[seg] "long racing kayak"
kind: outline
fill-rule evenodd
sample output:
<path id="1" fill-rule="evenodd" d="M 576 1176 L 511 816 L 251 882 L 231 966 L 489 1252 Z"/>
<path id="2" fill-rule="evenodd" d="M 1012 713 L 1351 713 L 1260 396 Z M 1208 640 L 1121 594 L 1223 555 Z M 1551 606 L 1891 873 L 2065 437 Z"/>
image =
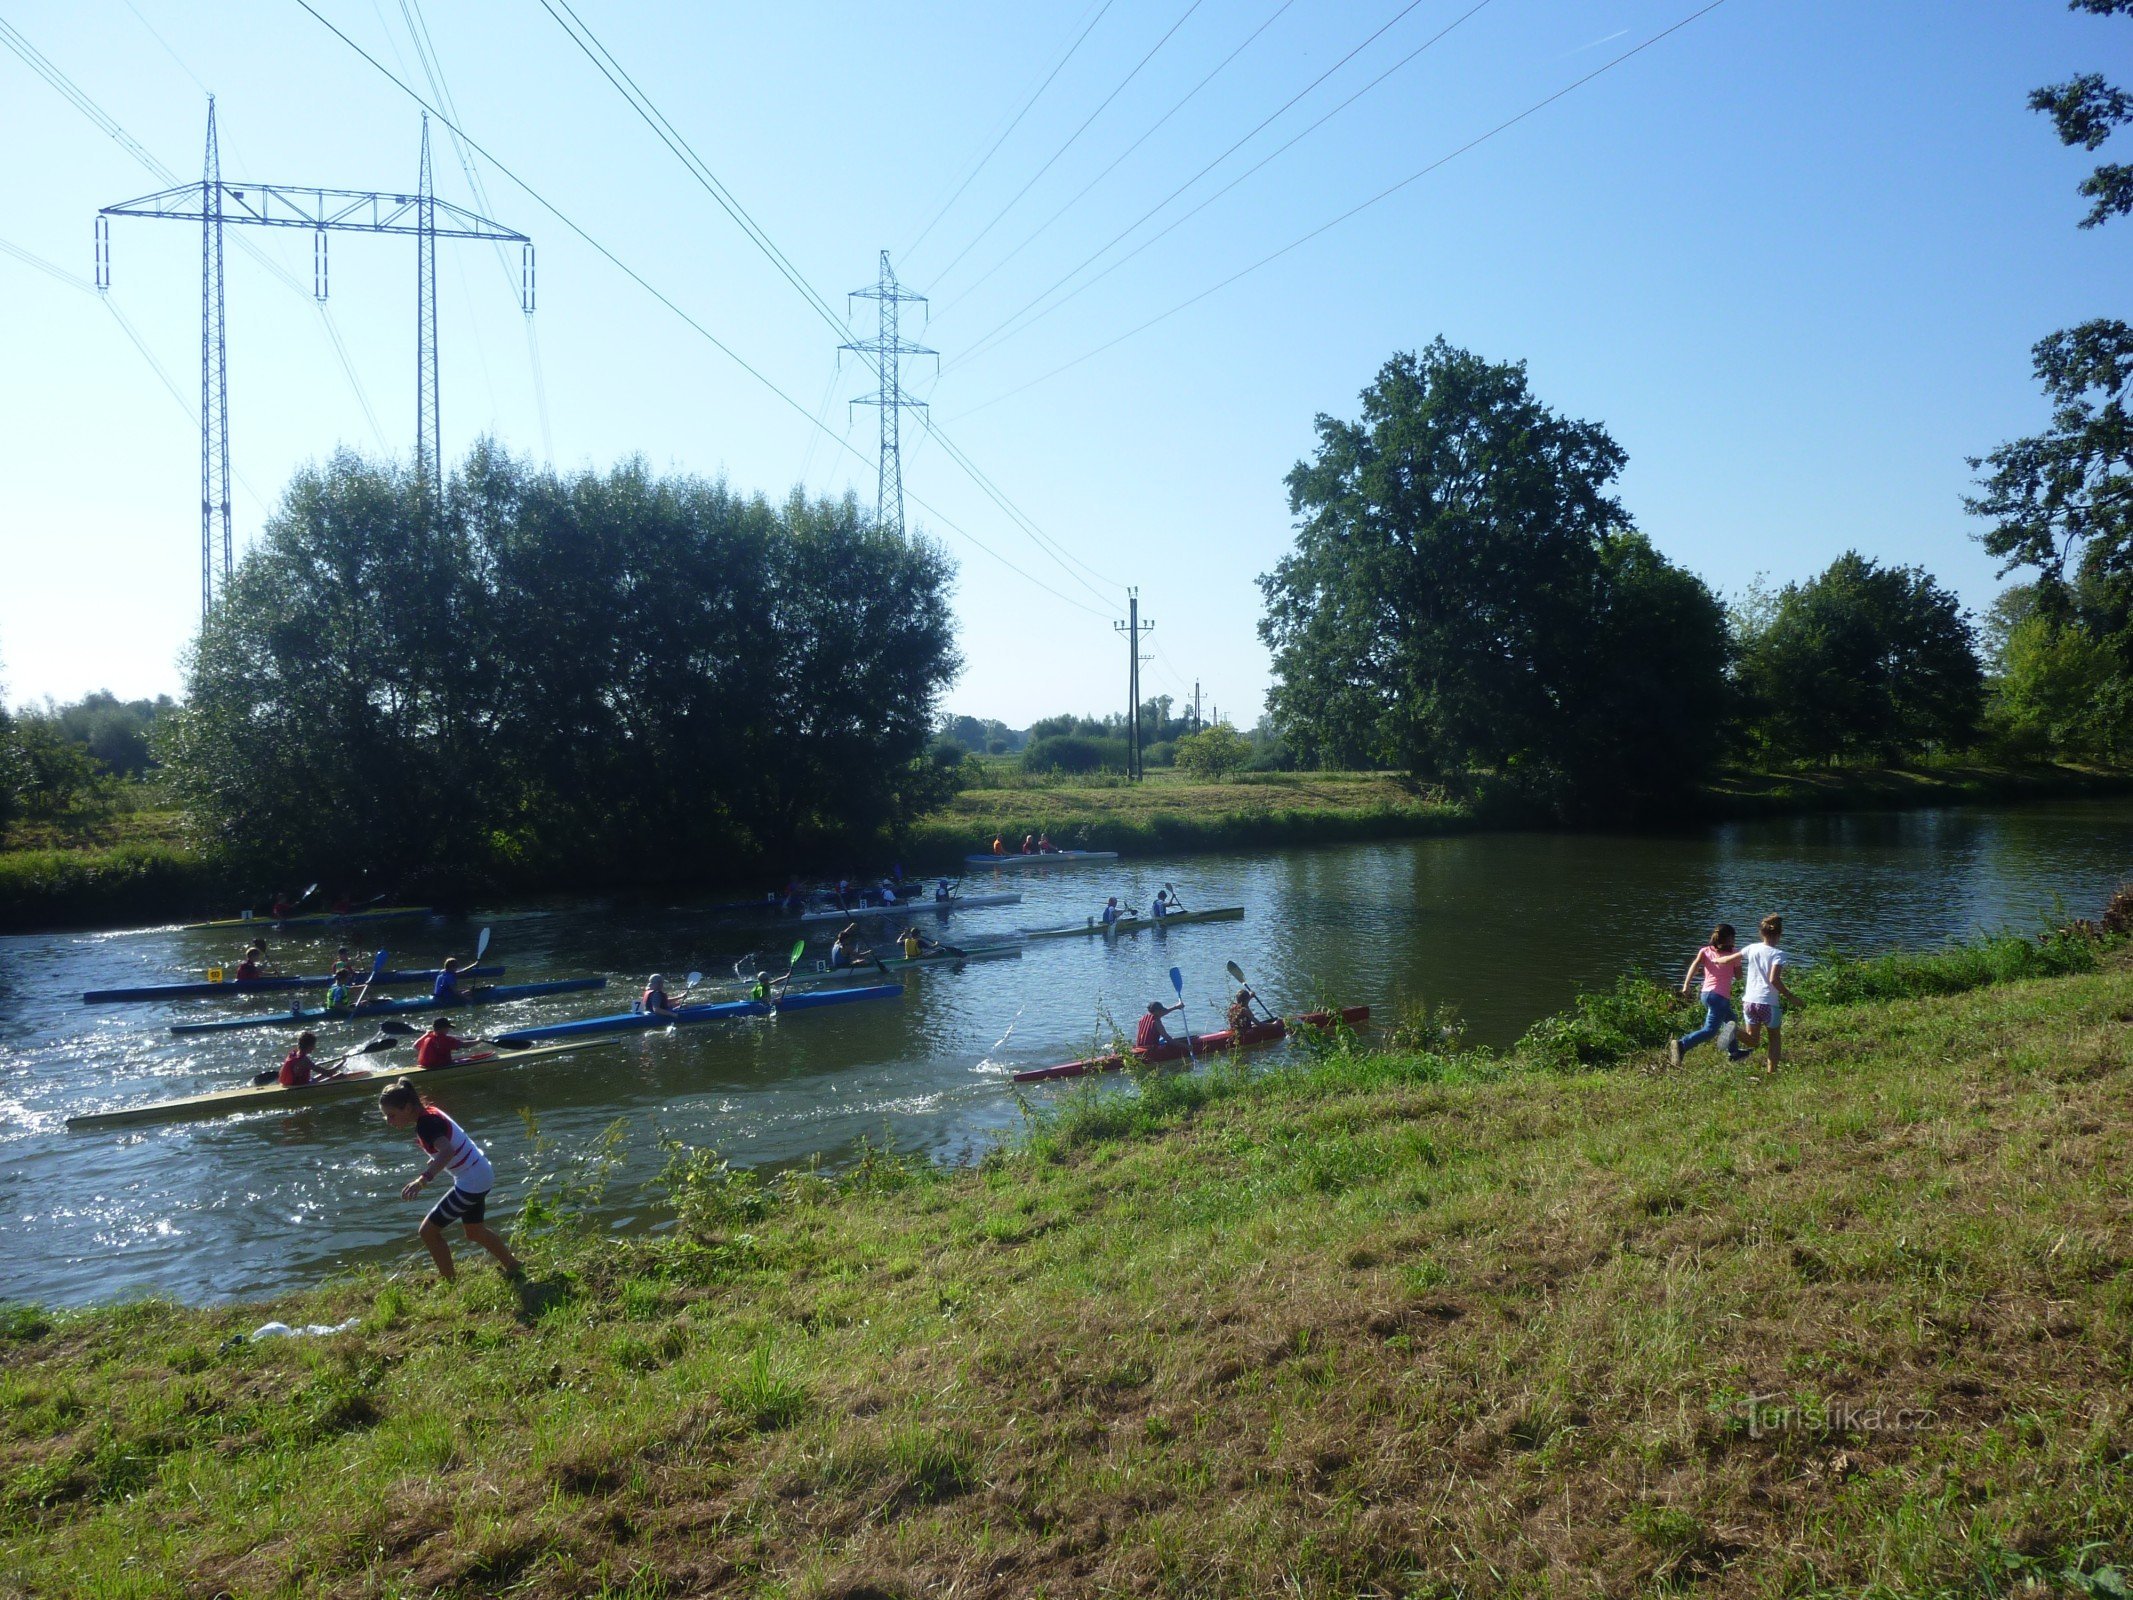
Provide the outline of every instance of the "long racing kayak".
<path id="1" fill-rule="evenodd" d="M 254 916 L 248 915 L 183 925 L 183 931 L 215 931 L 261 927 L 283 928 L 301 926 L 348 925 L 422 919 L 436 914 L 432 907 L 395 906 L 357 909 L 341 913 L 330 912 L 298 913 L 279 918 L 268 915 Z"/>
<path id="2" fill-rule="evenodd" d="M 618 1042 L 602 1038 L 570 1044 L 517 1051 L 485 1050 L 457 1059 L 448 1067 L 426 1069 L 409 1062 L 406 1066 L 350 1070 L 337 1076 L 293 1088 L 274 1083 L 254 1085 L 68 1117 L 66 1127 L 73 1129 L 204 1118 L 253 1110 L 296 1110 L 315 1103 L 374 1094 L 381 1086 L 402 1077 L 422 1083 L 426 1092 L 432 1079 L 456 1078 L 494 1067 L 526 1064 Z"/>
<path id="3" fill-rule="evenodd" d="M 476 987 L 454 1000 L 442 1001 L 426 996 L 369 1001 L 357 1009 L 330 1011 L 323 1008 L 294 1008 L 289 1011 L 172 1025 L 169 1032 L 180 1035 L 215 1033 L 271 1026 L 292 1027 L 422 1012 L 445 1011 L 504 1003 L 520 999 L 606 987 L 605 977 L 584 977 L 516 985 Z"/>
<path id="4" fill-rule="evenodd" d="M 1134 933 L 1147 929 L 1162 929 L 1183 924 L 1219 921 L 1241 920 L 1246 913 L 1243 906 L 1170 913 L 1160 918 L 1135 916 L 1122 917 L 1114 923 L 1106 924 L 1095 918 L 1088 918 L 1084 924 L 1044 929 L 1021 930 L 1020 938 L 1035 940 L 1100 935 L 1111 936 Z"/>
<path id="5" fill-rule="evenodd" d="M 1049 852 L 969 855 L 964 858 L 968 866 L 1005 869 L 1119 859 L 1117 851 L 1055 850 Z"/>
<path id="6" fill-rule="evenodd" d="M 1172 1062 L 1279 1042 L 1294 1028 L 1321 1031 L 1333 1026 L 1336 1019 L 1328 1013 L 1317 1010 L 1286 1021 L 1276 1018 L 1239 1031 L 1223 1030 L 1195 1036 L 1190 1047 L 1181 1039 L 1145 1052 L 1139 1049 L 1013 1073 L 1012 1082 L 1027 1082 L 1054 1080 L 1120 1070 L 1131 1062 Z M 1368 1023 L 1370 1007 L 1360 1006 L 1343 1009 L 1338 1020 L 1353 1027 Z"/>
<path id="7" fill-rule="evenodd" d="M 88 991 L 81 996 L 84 1004 L 117 1003 L 198 998 L 207 998 L 331 987 L 332 974 L 273 976 L 249 980 L 201 981 L 114 988 Z M 386 970 L 367 980 L 377 987 L 433 983 L 440 969 Z M 459 969 L 462 977 L 495 977 L 506 971 L 500 964 Z"/>
<path id="8" fill-rule="evenodd" d="M 671 1015 L 632 1012 L 531 1026 L 498 1036 L 497 1043 L 510 1044 L 562 1038 L 579 1038 L 626 1031 L 641 1031 L 774 1015 L 773 1006 L 764 1002 L 741 1000 L 680 1007 Z M 861 987 L 829 988 L 785 995 L 774 1010 L 778 1012 L 817 1008 L 856 1002 L 901 999 L 905 991 L 900 983 Z"/>
<path id="9" fill-rule="evenodd" d="M 994 892 L 968 895 L 956 894 L 945 899 L 918 897 L 893 905 L 864 905 L 848 911 L 832 908 L 812 910 L 801 913 L 795 920 L 803 924 L 809 923 L 874 919 L 894 919 L 925 913 L 945 915 L 956 910 L 998 906 L 1019 903 L 1023 897 L 1019 892 Z"/>

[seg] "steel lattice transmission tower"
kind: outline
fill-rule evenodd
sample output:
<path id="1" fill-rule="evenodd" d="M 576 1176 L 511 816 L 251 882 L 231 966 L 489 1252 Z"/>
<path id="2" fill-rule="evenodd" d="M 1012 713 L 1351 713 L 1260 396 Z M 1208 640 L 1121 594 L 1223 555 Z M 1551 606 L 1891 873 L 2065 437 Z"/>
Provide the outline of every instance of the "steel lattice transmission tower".
<path id="1" fill-rule="evenodd" d="M 415 464 L 418 475 L 433 484 L 442 480 L 435 280 L 435 243 L 440 238 L 516 242 L 522 246 L 521 311 L 533 312 L 533 246 L 527 235 L 435 197 L 425 116 L 417 190 L 411 194 L 293 186 L 226 183 L 220 177 L 215 105 L 210 97 L 203 181 L 104 208 L 96 217 L 96 285 L 108 291 L 111 280 L 109 222 L 116 215 L 199 222 L 203 228 L 201 449 L 202 613 L 212 606 L 216 580 L 214 550 L 219 523 L 222 581 L 233 573 L 222 234 L 225 223 L 308 229 L 314 232 L 314 294 L 322 302 L 328 296 L 328 236 L 332 231 L 411 235 L 417 237 L 417 415 Z"/>
<path id="2" fill-rule="evenodd" d="M 900 306 L 905 303 L 926 304 L 926 297 L 902 290 L 894 274 L 886 248 L 880 252 L 877 284 L 851 292 L 847 299 L 866 298 L 877 302 L 878 330 L 873 340 L 847 342 L 839 348 L 867 356 L 879 375 L 876 394 L 856 397 L 851 403 L 876 405 L 881 415 L 877 497 L 877 522 L 901 537 L 904 533 L 903 491 L 900 452 L 900 412 L 905 409 L 925 409 L 925 402 L 906 396 L 900 384 L 900 361 L 907 356 L 936 356 L 938 351 L 900 339 Z"/>

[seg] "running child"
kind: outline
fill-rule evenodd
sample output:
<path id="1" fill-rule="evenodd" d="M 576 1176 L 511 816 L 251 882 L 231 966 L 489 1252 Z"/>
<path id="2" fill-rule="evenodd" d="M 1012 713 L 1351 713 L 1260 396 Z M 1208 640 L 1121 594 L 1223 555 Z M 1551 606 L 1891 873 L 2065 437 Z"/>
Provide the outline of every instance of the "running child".
<path id="1" fill-rule="evenodd" d="M 1782 1056 L 1781 1039 L 1784 1007 L 1798 1000 L 1785 981 L 1784 971 L 1788 958 L 1778 945 L 1783 929 L 1783 918 L 1774 914 L 1763 917 L 1759 924 L 1760 942 L 1744 950 L 1742 968 L 1746 976 L 1744 1011 L 1748 1027 L 1743 1043 L 1747 1054 L 1760 1040 L 1767 1038 L 1766 1074 L 1774 1071 Z"/>
<path id="2" fill-rule="evenodd" d="M 482 1149 L 447 1115 L 418 1093 L 406 1079 L 399 1079 L 380 1092 L 379 1105 L 387 1124 L 397 1129 L 413 1129 L 418 1145 L 430 1159 L 423 1172 L 403 1187 L 400 1198 L 411 1201 L 440 1173 L 450 1171 L 454 1187 L 428 1211 L 418 1231 L 444 1281 L 451 1281 L 456 1274 L 444 1229 L 455 1221 L 462 1223 L 467 1237 L 490 1253 L 510 1276 L 523 1271 L 501 1236 L 484 1224 L 485 1202 L 494 1183 L 494 1170 Z"/>
<path id="3" fill-rule="evenodd" d="M 1719 1037 L 1725 1028 L 1736 1021 L 1731 992 L 1745 955 L 1736 949 L 1736 930 L 1730 923 L 1720 922 L 1713 929 L 1708 942 L 1696 953 L 1686 971 L 1678 992 L 1687 997 L 1691 984 L 1701 971 L 1701 1000 L 1707 1016 L 1703 1026 L 1687 1035 L 1670 1039 L 1668 1049 L 1670 1064 L 1679 1068 L 1687 1052 L 1706 1041 Z M 1728 1045 L 1729 1058 L 1738 1062 L 1752 1052 L 1736 1045 Z"/>

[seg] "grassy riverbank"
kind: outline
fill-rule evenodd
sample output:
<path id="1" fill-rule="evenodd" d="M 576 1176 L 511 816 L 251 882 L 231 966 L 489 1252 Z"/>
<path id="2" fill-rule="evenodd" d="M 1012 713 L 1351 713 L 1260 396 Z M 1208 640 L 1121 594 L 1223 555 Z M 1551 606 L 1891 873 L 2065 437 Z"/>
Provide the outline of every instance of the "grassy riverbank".
<path id="1" fill-rule="evenodd" d="M 2133 1192 L 2121 1137 L 2133 1114 L 2133 971 L 2121 950 L 2071 938 L 1823 968 L 1793 1022 L 1795 1060 L 1772 1079 L 1703 1055 L 1677 1074 L 1655 1048 L 1677 1011 L 1636 983 L 1541 1025 L 1509 1056 L 1418 1048 L 1427 1028 L 1318 1056 L 1146 1080 L 1140 1093 L 1067 1096 L 1017 1149 L 961 1172 L 880 1160 L 835 1181 L 799 1174 L 766 1186 L 686 1152 L 671 1173 L 678 1227 L 650 1238 L 519 1230 L 531 1280 L 517 1287 L 472 1264 L 454 1289 L 369 1273 L 273 1304 L 195 1311 L 162 1304 L 0 1318 L 0 1565 L 35 1594 L 682 1595 L 1497 1594 L 1680 1587 L 1716 1593 L 2121 1594 L 2133 1507 Z M 269 1317 L 359 1326 L 324 1340 L 226 1343 Z"/>

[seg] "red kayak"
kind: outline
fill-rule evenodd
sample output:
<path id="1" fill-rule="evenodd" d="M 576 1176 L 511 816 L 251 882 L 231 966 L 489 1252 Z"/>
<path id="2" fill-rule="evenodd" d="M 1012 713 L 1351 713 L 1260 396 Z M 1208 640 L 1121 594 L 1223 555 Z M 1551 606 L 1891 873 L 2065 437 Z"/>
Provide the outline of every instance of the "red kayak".
<path id="1" fill-rule="evenodd" d="M 1279 1042 L 1286 1038 L 1291 1027 L 1324 1030 L 1336 1020 L 1331 1013 L 1316 1010 L 1285 1022 L 1279 1018 L 1256 1024 L 1241 1031 L 1223 1030 L 1195 1036 L 1190 1050 L 1182 1039 L 1146 1052 L 1137 1049 L 1125 1054 L 1114 1054 L 1014 1073 L 1011 1081 L 1022 1082 L 1053 1080 L 1124 1069 L 1130 1056 L 1144 1061 L 1167 1062 Z M 1370 1017 L 1369 1006 L 1346 1007 L 1337 1019 L 1352 1026 L 1364 1025 Z"/>

